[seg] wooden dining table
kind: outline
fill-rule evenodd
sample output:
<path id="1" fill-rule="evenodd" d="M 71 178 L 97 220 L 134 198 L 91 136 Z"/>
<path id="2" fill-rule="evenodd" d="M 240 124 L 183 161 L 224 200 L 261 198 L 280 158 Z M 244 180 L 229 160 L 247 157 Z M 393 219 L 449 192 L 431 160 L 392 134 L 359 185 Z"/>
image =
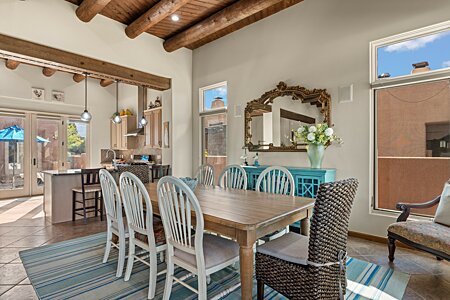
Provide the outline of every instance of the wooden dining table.
<path id="1" fill-rule="evenodd" d="M 213 232 L 236 240 L 240 247 L 240 270 L 242 299 L 252 299 L 254 260 L 253 246 L 258 239 L 297 221 L 301 221 L 301 232 L 304 236 L 309 234 L 309 222 L 314 204 L 314 199 L 301 197 L 278 195 L 247 190 L 225 189 L 217 187 L 198 185 L 195 191 L 203 214 L 205 230 Z M 158 201 L 156 183 L 148 183 L 145 187 L 149 193 L 152 204 L 153 213 L 159 215 Z"/>

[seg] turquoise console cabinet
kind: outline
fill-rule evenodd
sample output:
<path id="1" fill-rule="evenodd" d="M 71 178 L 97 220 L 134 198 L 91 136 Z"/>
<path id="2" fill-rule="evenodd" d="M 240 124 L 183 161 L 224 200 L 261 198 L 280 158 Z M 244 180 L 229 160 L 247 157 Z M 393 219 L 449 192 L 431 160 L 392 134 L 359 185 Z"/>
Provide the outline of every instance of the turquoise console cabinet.
<path id="1" fill-rule="evenodd" d="M 308 168 L 290 167 L 286 167 L 290 171 L 294 178 L 295 186 L 295 195 L 302 197 L 315 198 L 317 194 L 318 188 L 321 183 L 335 181 L 336 169 L 314 169 Z M 256 182 L 258 177 L 262 172 L 265 169 L 270 166 L 244 166 L 248 179 L 248 190 L 255 190 Z M 299 227 L 299 222 L 290 225 L 294 227 Z"/>
<path id="2" fill-rule="evenodd" d="M 335 180 L 336 169 L 314 169 L 308 168 L 290 167 L 286 167 L 290 171 L 294 178 L 295 186 L 296 190 L 295 191 L 296 196 L 304 197 L 315 198 L 320 184 L 326 182 L 331 182 Z M 256 182 L 258 177 L 262 172 L 265 169 L 270 166 L 244 166 L 248 179 L 248 189 L 255 190 Z"/>

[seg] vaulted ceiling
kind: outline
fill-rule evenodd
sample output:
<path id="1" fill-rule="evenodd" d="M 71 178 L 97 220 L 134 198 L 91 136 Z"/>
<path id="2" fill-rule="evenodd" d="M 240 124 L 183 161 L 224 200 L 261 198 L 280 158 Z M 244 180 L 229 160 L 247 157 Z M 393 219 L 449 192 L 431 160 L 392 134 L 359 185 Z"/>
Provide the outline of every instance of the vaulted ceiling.
<path id="1" fill-rule="evenodd" d="M 77 16 L 84 22 L 88 22 L 98 14 L 108 17 L 128 26 L 125 31 L 128 37 L 135 38 L 145 32 L 164 39 L 164 47 L 167 51 L 171 52 L 183 47 L 194 49 L 224 36 L 298 3 L 304 0 L 158 0 L 65 0 L 79 6 L 76 11 Z M 171 20 L 174 15 L 179 16 L 179 21 Z"/>

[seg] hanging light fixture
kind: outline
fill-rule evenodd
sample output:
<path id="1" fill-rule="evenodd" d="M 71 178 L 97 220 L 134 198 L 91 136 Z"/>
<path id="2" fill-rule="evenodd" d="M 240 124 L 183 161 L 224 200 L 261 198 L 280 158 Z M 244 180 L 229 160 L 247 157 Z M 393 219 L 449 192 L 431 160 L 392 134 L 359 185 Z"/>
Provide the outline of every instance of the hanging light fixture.
<path id="1" fill-rule="evenodd" d="M 119 82 L 120 81 L 116 80 L 116 111 L 113 116 L 112 121 L 115 124 L 120 124 L 122 121 L 122 117 L 121 119 L 120 114 L 118 108 L 118 100 L 119 86 Z"/>
<path id="2" fill-rule="evenodd" d="M 143 103 L 142 118 L 140 120 L 140 125 L 141 123 L 142 127 L 146 126 L 148 123 L 148 122 L 145 117 L 144 110 L 145 112 L 146 99 L 143 99 L 145 100 L 141 102 Z M 143 87 L 143 89 L 146 89 L 146 87 Z M 145 92 L 144 94 L 146 94 Z"/>
<path id="3" fill-rule="evenodd" d="M 85 107 L 84 112 L 80 115 L 82 121 L 88 122 L 92 119 L 92 115 L 88 112 L 87 107 L 87 81 L 88 75 L 89 74 L 85 73 Z"/>

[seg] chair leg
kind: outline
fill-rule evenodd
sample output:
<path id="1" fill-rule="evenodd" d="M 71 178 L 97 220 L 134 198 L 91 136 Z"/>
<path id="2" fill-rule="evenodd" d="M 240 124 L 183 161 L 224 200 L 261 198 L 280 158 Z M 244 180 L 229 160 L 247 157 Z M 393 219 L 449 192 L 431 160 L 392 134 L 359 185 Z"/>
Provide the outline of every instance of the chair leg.
<path id="1" fill-rule="evenodd" d="M 395 242 L 396 240 L 394 238 L 390 237 L 388 237 L 388 244 L 389 256 L 389 261 L 392 262 L 394 261 L 394 256 L 396 248 Z"/>
<path id="2" fill-rule="evenodd" d="M 207 276 L 204 275 L 206 274 L 201 274 L 199 273 L 198 277 L 197 275 L 198 285 L 198 300 L 207 300 Z"/>
<path id="3" fill-rule="evenodd" d="M 103 259 L 103 263 L 106 263 L 108 259 L 110 253 L 112 242 L 112 232 L 110 226 L 110 224 L 108 224 L 107 233 L 107 238 L 105 251 Z"/>
<path id="4" fill-rule="evenodd" d="M 132 271 L 135 258 L 134 257 L 135 252 L 134 235 L 134 231 L 133 233 L 130 229 L 129 236 L 130 234 L 129 241 L 129 250 L 128 257 L 127 266 L 125 274 L 124 281 L 128 281 L 130 278 Z"/>
<path id="5" fill-rule="evenodd" d="M 100 201 L 99 199 L 100 205 L 100 217 L 101 221 L 103 221 L 104 211 L 104 207 L 103 196 L 101 193 L 99 197 Z"/>
<path id="6" fill-rule="evenodd" d="M 442 261 L 444 259 L 442 258 L 437 256 L 436 258 L 438 261 Z"/>
<path id="7" fill-rule="evenodd" d="M 75 221 L 75 217 L 76 201 L 76 192 L 74 191 L 72 191 L 72 221 Z"/>
<path id="8" fill-rule="evenodd" d="M 95 203 L 94 205 L 95 209 L 94 207 L 95 213 L 95 217 L 99 216 L 98 215 L 98 192 L 94 192 L 94 196 L 95 200 L 94 199 Z"/>
<path id="9" fill-rule="evenodd" d="M 264 282 L 261 280 L 257 280 L 257 300 L 263 300 L 264 298 Z"/>
<path id="10" fill-rule="evenodd" d="M 150 267 L 149 286 L 148 299 L 153 299 L 155 296 L 156 287 L 157 279 L 157 254 L 155 253 L 150 253 Z"/>
<path id="11" fill-rule="evenodd" d="M 164 300 L 169 300 L 170 298 L 172 288 L 173 280 L 174 269 L 174 265 L 172 261 L 171 255 L 169 253 L 169 249 L 166 255 L 166 257 L 167 269 L 165 287 L 163 297 Z"/>
<path id="12" fill-rule="evenodd" d="M 124 233 L 122 234 L 124 235 L 120 234 L 123 236 L 119 236 L 119 249 L 118 264 L 117 268 L 116 277 L 121 277 L 122 275 L 125 262 L 125 255 L 126 245 Z"/>

